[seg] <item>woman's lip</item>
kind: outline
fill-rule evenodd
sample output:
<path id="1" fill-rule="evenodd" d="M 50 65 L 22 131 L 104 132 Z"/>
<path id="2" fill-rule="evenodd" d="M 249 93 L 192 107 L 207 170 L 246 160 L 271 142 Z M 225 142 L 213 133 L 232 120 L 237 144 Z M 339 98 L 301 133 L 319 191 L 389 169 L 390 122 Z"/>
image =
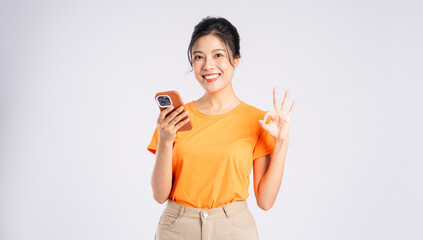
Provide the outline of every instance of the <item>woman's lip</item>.
<path id="1" fill-rule="evenodd" d="M 211 79 L 206 79 L 203 75 L 203 79 L 204 79 L 208 82 L 213 82 L 217 80 L 218 77 L 219 79 L 220 75 L 219 73 L 219 76 L 215 78 Z"/>

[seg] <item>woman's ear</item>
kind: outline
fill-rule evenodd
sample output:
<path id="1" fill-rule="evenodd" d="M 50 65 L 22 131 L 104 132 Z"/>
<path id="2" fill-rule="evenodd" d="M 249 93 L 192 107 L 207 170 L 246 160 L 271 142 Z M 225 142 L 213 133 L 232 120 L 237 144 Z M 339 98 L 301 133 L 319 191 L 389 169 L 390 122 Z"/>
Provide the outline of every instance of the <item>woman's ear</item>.
<path id="1" fill-rule="evenodd" d="M 236 57 L 234 60 L 234 68 L 238 67 L 240 59 L 240 57 Z"/>

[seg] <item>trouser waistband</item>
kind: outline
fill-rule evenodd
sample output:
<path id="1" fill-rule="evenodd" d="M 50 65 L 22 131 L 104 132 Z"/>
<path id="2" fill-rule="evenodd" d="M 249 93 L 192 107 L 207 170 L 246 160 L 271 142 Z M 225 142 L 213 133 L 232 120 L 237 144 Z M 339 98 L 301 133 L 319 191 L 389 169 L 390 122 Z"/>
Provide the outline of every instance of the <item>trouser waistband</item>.
<path id="1" fill-rule="evenodd" d="M 228 204 L 221 207 L 206 209 L 196 208 L 182 205 L 170 199 L 168 199 L 165 210 L 181 217 L 196 218 L 205 218 L 209 219 L 218 218 L 227 218 L 246 208 L 247 208 L 247 203 L 245 200 L 237 201 Z"/>

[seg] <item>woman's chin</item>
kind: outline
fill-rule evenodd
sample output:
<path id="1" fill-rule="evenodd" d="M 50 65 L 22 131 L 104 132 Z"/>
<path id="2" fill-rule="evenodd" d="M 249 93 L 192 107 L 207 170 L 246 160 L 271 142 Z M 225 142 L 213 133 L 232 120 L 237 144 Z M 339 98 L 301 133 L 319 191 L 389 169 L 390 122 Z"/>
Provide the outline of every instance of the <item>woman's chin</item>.
<path id="1" fill-rule="evenodd" d="M 203 81 L 199 82 L 202 87 L 206 92 L 211 93 L 215 93 L 220 91 L 224 89 L 230 85 L 230 83 L 225 84 L 221 81 L 218 81 L 208 82 L 205 80 L 201 80 Z"/>
<path id="2" fill-rule="evenodd" d="M 210 93 L 214 93 L 219 91 L 220 90 L 222 89 L 218 86 L 202 85 L 203 89 L 207 92 Z"/>

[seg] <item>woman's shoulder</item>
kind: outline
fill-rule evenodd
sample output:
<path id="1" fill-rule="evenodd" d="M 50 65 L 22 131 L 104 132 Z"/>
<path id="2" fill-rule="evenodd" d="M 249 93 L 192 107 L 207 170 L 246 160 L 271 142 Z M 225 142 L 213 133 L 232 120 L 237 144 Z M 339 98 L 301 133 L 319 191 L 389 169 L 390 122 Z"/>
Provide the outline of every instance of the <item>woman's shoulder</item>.
<path id="1" fill-rule="evenodd" d="M 189 101 L 191 102 L 184 103 L 184 107 L 187 107 L 192 105 L 194 101 Z"/>
<path id="2" fill-rule="evenodd" d="M 243 103 L 245 106 L 245 111 L 252 115 L 256 115 L 260 117 L 265 113 L 265 111 L 251 104 L 244 102 Z"/>

